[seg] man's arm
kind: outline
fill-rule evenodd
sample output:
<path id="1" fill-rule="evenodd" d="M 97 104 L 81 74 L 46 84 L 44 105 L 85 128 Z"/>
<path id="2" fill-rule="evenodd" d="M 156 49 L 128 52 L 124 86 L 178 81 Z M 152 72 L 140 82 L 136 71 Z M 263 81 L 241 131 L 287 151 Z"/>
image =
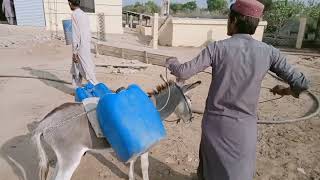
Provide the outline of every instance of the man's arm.
<path id="1" fill-rule="evenodd" d="M 190 61 L 182 64 L 178 63 L 180 62 L 175 58 L 171 58 L 167 59 L 166 63 L 166 67 L 171 71 L 171 73 L 179 79 L 185 80 L 190 78 L 192 76 L 204 70 L 213 64 L 213 53 L 215 52 L 216 48 L 216 43 L 211 43 L 213 44 L 209 44 L 204 50 L 203 49 L 199 55 Z"/>
<path id="2" fill-rule="evenodd" d="M 282 55 L 278 49 L 274 48 L 272 50 L 272 56 L 270 70 L 285 81 L 290 85 L 290 89 L 285 90 L 287 93 L 283 95 L 287 95 L 291 94 L 295 97 L 299 97 L 299 94 L 309 88 L 309 83 L 310 83 L 306 78 L 304 74 L 300 72 L 287 62 L 287 61 L 286 57 Z M 278 88 L 274 88 L 275 91 Z"/>
<path id="3" fill-rule="evenodd" d="M 78 56 L 80 45 L 80 41 L 81 39 L 80 34 L 80 30 L 78 24 L 77 19 L 73 13 L 72 15 L 72 38 L 73 42 L 72 45 L 73 57 Z"/>

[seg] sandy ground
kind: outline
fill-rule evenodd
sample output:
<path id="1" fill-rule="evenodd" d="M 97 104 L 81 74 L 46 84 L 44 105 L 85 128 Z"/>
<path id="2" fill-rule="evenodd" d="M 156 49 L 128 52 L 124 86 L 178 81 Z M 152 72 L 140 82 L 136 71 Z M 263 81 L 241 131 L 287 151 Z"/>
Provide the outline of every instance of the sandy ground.
<path id="1" fill-rule="evenodd" d="M 33 122 L 38 121 L 56 106 L 74 99 L 70 94 L 73 90 L 67 85 L 45 81 L 29 79 L 0 78 L 0 111 L 2 124 L 0 128 L 0 179 L 14 180 L 26 177 L 31 180 L 35 179 L 37 162 L 34 147 L 29 143 L 30 131 Z M 259 132 L 257 151 L 257 167 L 256 180 L 320 180 L 320 117 L 319 115 L 308 121 L 291 124 L 275 125 L 259 125 Z M 40 42 L 44 42 L 49 35 L 45 34 L 40 36 L 34 29 L 20 30 L 23 37 L 29 37 L 22 41 L 14 36 L 10 37 L 6 35 L 14 30 L 4 30 L 3 24 L 0 28 L 0 43 L 4 44 L 0 49 L 1 60 L 0 75 L 30 75 L 40 77 L 58 78 L 62 80 L 70 81 L 69 69 L 71 60 L 70 47 L 65 46 L 62 41 L 49 41 L 45 43 L 36 43 L 35 39 L 40 39 Z M 150 156 L 150 179 L 161 180 L 165 179 L 174 180 L 193 179 L 198 163 L 198 149 L 201 131 L 200 127 L 202 116 L 194 114 L 195 118 L 191 124 L 185 124 L 165 123 L 168 133 L 168 137 L 152 149 Z M 82 160 L 72 179 L 77 180 L 127 179 L 128 167 L 117 160 L 114 154 L 93 155 L 88 153 Z M 136 71 L 124 69 L 97 68 L 97 78 L 114 89 L 133 83 L 138 83 L 146 91 L 150 90 L 163 81 L 158 76 L 165 73 L 164 67 L 150 66 L 146 70 Z M 289 97 L 260 104 L 259 109 L 259 119 L 274 120 L 298 117 L 302 116 L 314 107 L 308 96 L 302 95 L 300 99 Z M 320 58 L 308 58 L 300 56 L 288 56 L 289 61 L 305 73 L 312 81 L 312 91 L 320 96 Z M 211 78 L 209 74 L 202 73 L 187 81 L 192 82 L 200 80 L 204 83 L 190 93 L 194 106 L 203 107 Z M 125 62 L 124 60 L 108 57 L 97 57 L 95 63 L 114 62 Z M 269 88 L 281 83 L 267 75 L 262 85 Z M 262 89 L 260 101 L 276 98 L 269 93 L 267 89 Z M 189 51 L 179 47 L 178 52 L 185 52 L 181 57 L 187 56 L 188 53 L 194 55 L 197 50 Z M 138 164 L 136 168 L 137 179 L 141 179 L 141 172 Z M 174 120 L 174 115 L 167 120 Z"/>

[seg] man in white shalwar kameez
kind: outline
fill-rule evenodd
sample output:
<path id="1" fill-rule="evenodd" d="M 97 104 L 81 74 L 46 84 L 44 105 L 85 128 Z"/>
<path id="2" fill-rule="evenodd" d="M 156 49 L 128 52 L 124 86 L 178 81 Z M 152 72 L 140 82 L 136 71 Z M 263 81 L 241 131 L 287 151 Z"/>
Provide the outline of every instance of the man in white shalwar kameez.
<path id="1" fill-rule="evenodd" d="M 15 13 L 14 4 L 13 0 L 3 0 L 2 5 L 2 10 L 4 13 L 8 23 L 11 25 L 15 25 L 16 23 L 16 18 Z"/>
<path id="2" fill-rule="evenodd" d="M 73 87 L 81 87 L 83 78 L 88 81 L 95 85 L 95 84 L 99 83 L 98 82 L 95 75 L 95 65 L 93 62 L 91 55 L 91 34 L 90 30 L 89 19 L 87 15 L 80 9 L 80 0 L 68 0 L 71 10 L 73 11 L 71 16 L 72 22 L 72 30 L 73 46 L 72 44 L 73 55 L 72 60 L 73 58 L 72 66 L 70 71 L 72 75 L 73 83 Z"/>

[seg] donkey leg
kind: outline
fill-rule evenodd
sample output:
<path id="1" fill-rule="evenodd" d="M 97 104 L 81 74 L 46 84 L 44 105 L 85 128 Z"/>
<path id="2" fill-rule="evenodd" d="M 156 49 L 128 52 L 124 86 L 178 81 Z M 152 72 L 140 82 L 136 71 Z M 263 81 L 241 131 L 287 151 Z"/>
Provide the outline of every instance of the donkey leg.
<path id="1" fill-rule="evenodd" d="M 50 179 L 53 180 L 57 180 L 57 176 L 59 169 L 59 165 L 60 159 L 57 158 L 57 162 L 53 173 Z"/>
<path id="2" fill-rule="evenodd" d="M 40 167 L 40 174 L 41 180 L 46 180 L 48 176 L 49 168 L 49 167 L 47 164 L 46 167 Z"/>
<path id="3" fill-rule="evenodd" d="M 149 180 L 148 170 L 149 166 L 148 156 L 148 152 L 147 152 L 141 155 L 141 166 L 143 178 L 143 180 Z"/>
<path id="4" fill-rule="evenodd" d="M 75 151 L 67 153 L 62 154 L 58 154 L 57 152 L 57 160 L 58 158 L 56 173 L 54 177 L 53 176 L 53 180 L 70 180 L 74 172 L 79 165 L 82 157 L 83 155 L 86 151 L 80 151 L 80 148 L 79 151 Z"/>
<path id="5" fill-rule="evenodd" d="M 31 141 L 36 146 L 39 157 L 39 175 L 40 180 L 46 180 L 47 178 L 48 173 L 49 169 L 49 163 L 47 158 L 46 153 L 44 149 L 41 141 L 42 133 L 37 133 L 32 136 Z"/>
<path id="6" fill-rule="evenodd" d="M 131 161 L 130 162 L 129 175 L 129 180 L 134 180 L 134 164 L 136 160 L 135 159 Z"/>

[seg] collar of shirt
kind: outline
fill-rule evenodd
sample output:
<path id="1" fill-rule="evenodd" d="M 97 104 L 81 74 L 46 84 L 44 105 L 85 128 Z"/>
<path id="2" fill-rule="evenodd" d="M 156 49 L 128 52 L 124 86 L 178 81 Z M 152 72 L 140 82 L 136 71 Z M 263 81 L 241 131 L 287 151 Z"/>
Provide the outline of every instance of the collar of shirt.
<path id="1" fill-rule="evenodd" d="M 252 36 L 249 34 L 236 34 L 232 35 L 232 37 L 237 38 L 251 39 L 252 39 Z"/>
<path id="2" fill-rule="evenodd" d="M 80 8 L 76 8 L 74 11 L 74 12 L 82 10 Z"/>

